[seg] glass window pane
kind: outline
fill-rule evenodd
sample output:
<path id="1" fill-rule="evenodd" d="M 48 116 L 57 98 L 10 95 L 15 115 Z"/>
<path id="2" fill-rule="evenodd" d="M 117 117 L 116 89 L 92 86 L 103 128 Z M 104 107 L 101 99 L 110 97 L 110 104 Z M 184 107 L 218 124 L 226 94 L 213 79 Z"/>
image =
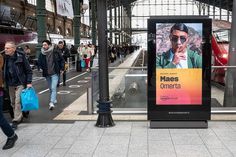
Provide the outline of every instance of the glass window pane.
<path id="1" fill-rule="evenodd" d="M 34 5 L 36 5 L 36 0 L 28 0 L 28 3 Z"/>
<path id="2" fill-rule="evenodd" d="M 54 4 L 52 0 L 47 0 L 45 1 L 46 5 L 46 10 L 51 11 L 49 12 L 54 12 Z"/>
<path id="3" fill-rule="evenodd" d="M 138 0 L 134 3 L 134 6 L 132 10 L 132 17 L 140 17 L 139 19 L 133 18 L 132 19 L 132 24 L 136 29 L 138 24 L 140 28 L 144 28 L 141 26 L 146 26 L 146 21 L 144 18 L 151 16 L 172 15 L 199 15 L 199 10 L 197 6 L 200 3 L 194 0 Z M 211 17 L 215 14 L 215 18 L 220 19 L 220 11 L 218 7 L 215 7 L 215 11 L 213 13 L 213 6 L 209 6 L 210 10 L 209 13 Z M 227 19 L 227 10 L 222 9 L 221 15 L 221 19 Z M 208 6 L 205 6 L 205 14 L 206 16 L 208 13 Z M 202 9 L 201 12 L 201 16 L 202 14 L 203 16 L 204 12 Z"/>

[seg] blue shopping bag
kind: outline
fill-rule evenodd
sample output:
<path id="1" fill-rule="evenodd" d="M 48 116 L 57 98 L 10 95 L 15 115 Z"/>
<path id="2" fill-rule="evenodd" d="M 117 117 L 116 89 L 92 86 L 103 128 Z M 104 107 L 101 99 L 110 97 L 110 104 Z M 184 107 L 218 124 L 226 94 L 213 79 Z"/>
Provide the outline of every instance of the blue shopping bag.
<path id="1" fill-rule="evenodd" d="M 81 60 L 81 66 L 83 69 L 86 65 L 84 60 Z"/>
<path id="2" fill-rule="evenodd" d="M 29 88 L 27 88 L 23 90 L 22 91 L 20 97 L 21 95 L 21 102 L 22 108 L 21 110 L 23 111 L 38 110 L 39 106 L 38 96 L 37 95 L 33 87 Z"/>

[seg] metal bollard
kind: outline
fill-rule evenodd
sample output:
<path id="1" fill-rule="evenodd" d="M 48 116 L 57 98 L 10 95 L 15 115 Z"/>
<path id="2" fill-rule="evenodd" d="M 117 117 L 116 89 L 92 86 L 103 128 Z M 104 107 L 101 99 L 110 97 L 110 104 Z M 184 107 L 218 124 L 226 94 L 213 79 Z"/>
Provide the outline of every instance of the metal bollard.
<path id="1" fill-rule="evenodd" d="M 87 88 L 87 110 L 88 114 L 93 114 L 93 110 L 92 101 L 92 89 L 91 88 Z"/>

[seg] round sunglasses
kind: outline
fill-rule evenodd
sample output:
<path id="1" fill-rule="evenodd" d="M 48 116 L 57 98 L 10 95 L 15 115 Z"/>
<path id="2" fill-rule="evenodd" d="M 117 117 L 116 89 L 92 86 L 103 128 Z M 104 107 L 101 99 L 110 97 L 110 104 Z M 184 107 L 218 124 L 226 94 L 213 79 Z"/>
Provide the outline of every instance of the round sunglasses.
<path id="1" fill-rule="evenodd" d="M 186 42 L 187 38 L 184 36 L 178 36 L 174 35 L 171 37 L 171 41 L 175 43 L 177 43 L 180 38 L 180 41 L 182 44 Z"/>

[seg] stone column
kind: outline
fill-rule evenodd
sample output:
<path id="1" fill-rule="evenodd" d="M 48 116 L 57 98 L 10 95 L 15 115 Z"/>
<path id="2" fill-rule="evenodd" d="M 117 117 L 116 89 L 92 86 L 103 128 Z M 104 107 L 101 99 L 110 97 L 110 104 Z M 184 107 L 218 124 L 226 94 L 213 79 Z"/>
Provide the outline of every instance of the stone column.
<path id="1" fill-rule="evenodd" d="M 38 39 L 38 43 L 36 47 L 36 57 L 38 58 L 39 55 L 41 51 L 42 43 L 43 40 L 47 39 L 46 34 L 46 19 L 45 21 L 46 16 L 45 1 L 46 0 L 37 0 L 36 12 L 37 20 L 37 27 Z"/>
<path id="2" fill-rule="evenodd" d="M 97 0 L 97 11 L 98 27 L 97 25 L 98 33 L 98 41 L 99 67 L 99 96 L 98 105 L 98 109 L 97 114 L 98 112 L 98 118 L 96 124 L 97 127 L 109 127 L 114 126 L 114 123 L 111 114 L 112 113 L 111 106 L 111 102 L 109 99 L 109 89 L 108 68 L 108 57 L 107 36 L 107 6 L 106 8 L 107 3 L 106 0 Z"/>
<path id="3" fill-rule="evenodd" d="M 80 43 L 80 31 L 81 21 L 81 17 L 80 13 L 81 15 L 80 8 L 81 8 L 80 5 L 80 1 L 78 0 L 73 0 L 74 16 L 73 20 L 74 38 L 74 45 L 76 49 L 79 47 Z"/>

